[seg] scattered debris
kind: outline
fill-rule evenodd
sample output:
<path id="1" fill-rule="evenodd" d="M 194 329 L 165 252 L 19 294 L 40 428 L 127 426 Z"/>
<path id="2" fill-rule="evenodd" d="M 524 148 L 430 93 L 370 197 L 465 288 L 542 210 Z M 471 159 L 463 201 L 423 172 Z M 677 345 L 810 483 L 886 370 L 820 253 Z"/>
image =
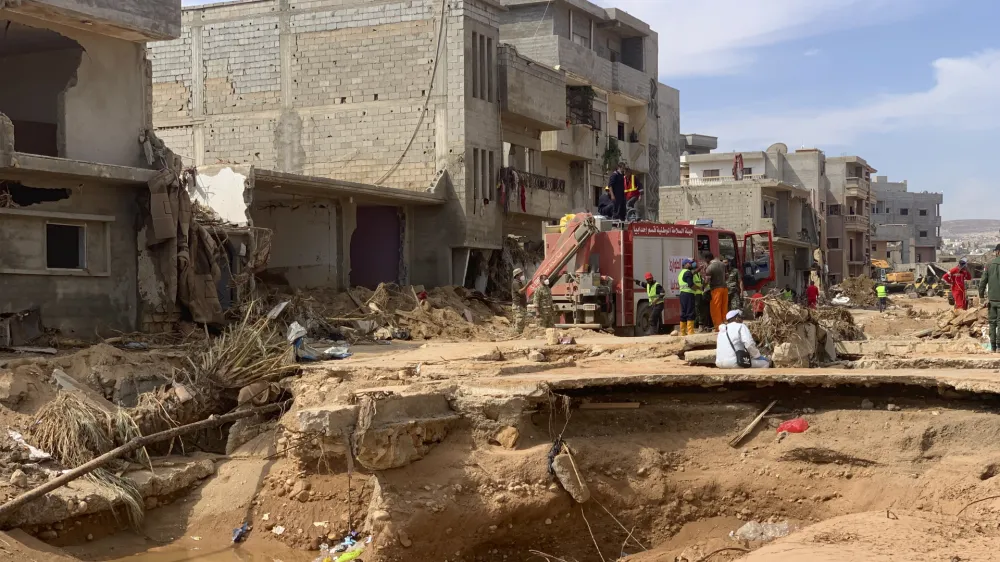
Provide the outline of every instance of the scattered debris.
<path id="1" fill-rule="evenodd" d="M 777 427 L 777 433 L 802 433 L 809 429 L 809 423 L 803 418 L 797 418 L 783 422 Z"/>
<path id="2" fill-rule="evenodd" d="M 955 339 L 966 335 L 973 338 L 980 339 L 984 330 L 988 325 L 988 309 L 984 307 L 977 307 L 969 310 L 951 309 L 939 314 L 936 324 L 936 328 L 927 333 L 921 333 L 922 337 Z"/>
<path id="3" fill-rule="evenodd" d="M 772 400 L 761 412 L 747 427 L 731 440 L 729 441 L 729 445 L 735 448 L 755 429 L 773 407 L 777 404 L 777 400 Z"/>
<path id="4" fill-rule="evenodd" d="M 497 444 L 507 449 L 515 449 L 519 438 L 519 432 L 516 427 L 509 426 L 502 429 L 494 436 L 493 441 Z"/>
<path id="5" fill-rule="evenodd" d="M 763 523 L 755 521 L 750 521 L 736 531 L 731 533 L 731 538 L 737 540 L 766 543 L 782 537 L 788 536 L 793 529 L 787 521 L 779 523 Z"/>
<path id="6" fill-rule="evenodd" d="M 839 297 L 847 297 L 851 306 L 861 308 L 874 307 L 878 302 L 875 291 L 876 287 L 875 281 L 865 276 L 847 277 L 837 286 L 830 288 Z"/>
<path id="7" fill-rule="evenodd" d="M 249 532 L 249 527 L 248 523 L 244 522 L 241 526 L 233 530 L 232 543 L 235 544 L 243 542 L 246 538 Z"/>
<path id="8" fill-rule="evenodd" d="M 532 350 L 528 353 L 527 357 L 529 361 L 536 362 L 546 362 L 547 358 L 544 353 L 536 349 L 537 350 Z"/>

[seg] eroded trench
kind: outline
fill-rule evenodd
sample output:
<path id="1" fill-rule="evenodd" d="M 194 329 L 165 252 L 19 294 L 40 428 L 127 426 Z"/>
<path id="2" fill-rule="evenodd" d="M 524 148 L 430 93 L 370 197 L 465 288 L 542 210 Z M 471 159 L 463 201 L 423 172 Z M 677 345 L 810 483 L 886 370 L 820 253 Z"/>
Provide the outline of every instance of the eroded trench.
<path id="1" fill-rule="evenodd" d="M 218 461 L 216 475 L 190 493 L 156 499 L 144 531 L 88 542 L 80 538 L 93 522 L 55 542 L 83 560 L 313 560 L 319 543 L 332 541 L 354 527 L 374 536 L 362 559 L 382 561 L 422 559 L 487 562 L 535 559 L 614 560 L 631 554 L 638 560 L 700 561 L 737 560 L 763 545 L 729 537 L 747 522 L 786 523 L 794 530 L 850 514 L 884 513 L 886 518 L 932 518 L 943 536 L 970 532 L 984 540 L 998 539 L 998 504 L 971 502 L 1000 492 L 998 396 L 902 385 L 817 387 L 742 384 L 715 388 L 647 386 L 596 387 L 555 392 L 570 397 L 570 408 L 543 387 L 515 392 L 452 386 L 398 396 L 382 395 L 349 476 L 344 436 L 360 401 L 347 399 L 337 407 L 315 405 L 304 398 L 283 420 L 265 455 Z M 587 503 L 577 504 L 547 470 L 553 442 L 560 434 L 572 450 L 575 466 L 593 496 Z M 772 399 L 778 403 L 739 447 L 728 444 Z M 224 538 L 245 519 L 252 525 L 250 540 L 233 550 Z M 777 434 L 779 422 L 803 416 L 811 427 L 803 434 Z M 860 535 L 844 531 L 827 547 Z M 974 532 L 966 528 L 970 515 L 976 523 Z"/>

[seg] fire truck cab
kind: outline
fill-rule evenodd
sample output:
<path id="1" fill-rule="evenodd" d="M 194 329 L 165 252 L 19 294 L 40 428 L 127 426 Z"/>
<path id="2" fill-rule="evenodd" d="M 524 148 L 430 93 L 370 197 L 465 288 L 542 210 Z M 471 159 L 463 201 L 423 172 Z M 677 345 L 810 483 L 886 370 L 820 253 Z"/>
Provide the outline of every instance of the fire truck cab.
<path id="1" fill-rule="evenodd" d="M 665 292 L 663 322 L 666 326 L 678 324 L 680 319 L 679 276 L 684 259 L 694 259 L 701 264 L 704 253 L 709 252 L 740 270 L 741 291 L 754 291 L 775 280 L 773 241 L 771 231 L 751 232 L 738 237 L 734 232 L 710 227 L 706 222 L 669 224 L 649 222 L 623 223 L 581 212 L 561 226 L 545 226 L 545 258 L 530 280 L 527 293 L 530 298 L 545 276 L 549 277 L 555 308 L 560 317 L 558 327 L 579 327 L 595 329 L 612 329 L 623 334 L 652 335 L 651 311 L 646 292 L 637 284 L 648 271 L 663 287 Z"/>

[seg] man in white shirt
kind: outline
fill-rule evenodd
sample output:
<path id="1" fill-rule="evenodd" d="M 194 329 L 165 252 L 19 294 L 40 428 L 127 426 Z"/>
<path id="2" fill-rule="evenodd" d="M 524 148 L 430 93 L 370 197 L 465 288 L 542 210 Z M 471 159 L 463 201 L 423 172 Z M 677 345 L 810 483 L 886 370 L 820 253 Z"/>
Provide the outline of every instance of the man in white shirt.
<path id="1" fill-rule="evenodd" d="M 751 368 L 769 368 L 770 360 L 762 356 L 747 326 L 743 323 L 742 312 L 738 310 L 731 310 L 726 316 L 726 322 L 719 327 L 716 354 L 716 364 L 718 368 L 730 369 L 739 367 L 736 355 L 736 350 L 745 350 L 751 355 Z"/>

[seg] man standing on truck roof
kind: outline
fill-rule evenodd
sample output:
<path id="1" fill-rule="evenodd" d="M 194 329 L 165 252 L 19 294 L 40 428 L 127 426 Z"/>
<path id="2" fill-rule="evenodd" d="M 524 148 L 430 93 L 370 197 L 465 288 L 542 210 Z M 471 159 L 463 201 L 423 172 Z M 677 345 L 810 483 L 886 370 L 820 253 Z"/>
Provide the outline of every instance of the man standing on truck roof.
<path id="1" fill-rule="evenodd" d="M 729 298 L 726 277 L 725 264 L 714 256 L 709 252 L 705 252 L 704 258 L 711 261 L 706 271 L 709 279 L 709 288 L 711 292 L 711 316 L 714 328 L 718 329 L 725 321 L 728 310 L 728 304 Z"/>
<path id="2" fill-rule="evenodd" d="M 614 210 L 614 204 L 609 187 L 605 186 L 598 200 L 598 213 L 603 216 L 608 217 L 612 217 Z"/>
<path id="3" fill-rule="evenodd" d="M 614 172 L 611 173 L 608 182 L 608 186 L 611 192 L 611 196 L 614 203 L 614 208 L 612 218 L 616 220 L 624 221 L 626 217 L 625 182 L 626 178 L 625 172 L 627 165 L 623 162 L 619 162 Z"/>
<path id="4" fill-rule="evenodd" d="M 992 353 L 1000 352 L 998 348 L 998 322 L 1000 322 L 1000 243 L 994 248 L 994 258 L 987 266 L 981 278 L 979 288 L 979 295 L 982 300 L 988 295 L 988 312 L 990 345 Z"/>
<path id="5" fill-rule="evenodd" d="M 524 272 L 521 268 L 515 268 L 512 273 L 513 277 L 511 293 L 512 299 L 512 317 L 515 333 L 519 334 L 523 333 L 527 312 L 526 287 Z"/>
<path id="6" fill-rule="evenodd" d="M 636 280 L 636 284 L 645 289 L 647 293 L 648 302 L 651 313 L 650 319 L 652 330 L 654 334 L 659 334 L 662 326 L 663 313 L 664 309 L 664 298 L 665 292 L 661 284 L 656 281 L 652 273 L 646 272 L 644 277 L 645 281 Z"/>
<path id="7" fill-rule="evenodd" d="M 957 310 L 964 310 L 967 308 L 966 291 L 966 282 L 972 279 L 971 273 L 967 270 L 967 260 L 964 258 L 959 261 L 959 265 L 956 266 L 943 276 L 943 281 L 951 286 L 952 293 L 954 300 L 954 305 Z"/>
<path id="8" fill-rule="evenodd" d="M 690 259 L 684 259 L 682 263 L 682 268 L 679 274 L 678 279 L 680 290 L 680 303 L 681 307 L 680 324 L 679 328 L 681 336 L 694 335 L 695 303 L 694 286 L 694 261 Z"/>

